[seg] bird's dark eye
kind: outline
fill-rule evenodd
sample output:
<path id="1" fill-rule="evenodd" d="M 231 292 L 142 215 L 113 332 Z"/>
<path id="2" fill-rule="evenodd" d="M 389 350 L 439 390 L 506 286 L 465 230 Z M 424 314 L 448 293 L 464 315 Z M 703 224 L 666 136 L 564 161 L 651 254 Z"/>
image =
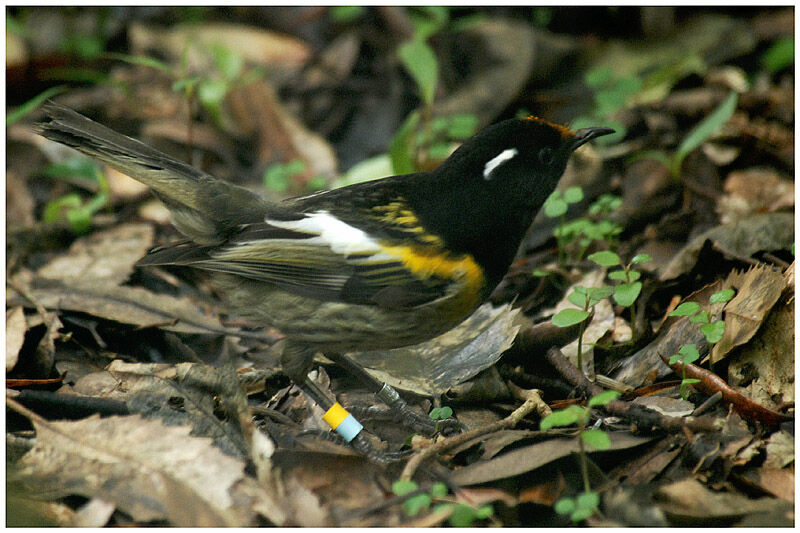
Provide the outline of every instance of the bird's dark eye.
<path id="1" fill-rule="evenodd" d="M 540 150 L 539 154 L 539 158 L 542 164 L 546 166 L 552 163 L 554 155 L 554 150 L 549 147 L 545 147 Z"/>

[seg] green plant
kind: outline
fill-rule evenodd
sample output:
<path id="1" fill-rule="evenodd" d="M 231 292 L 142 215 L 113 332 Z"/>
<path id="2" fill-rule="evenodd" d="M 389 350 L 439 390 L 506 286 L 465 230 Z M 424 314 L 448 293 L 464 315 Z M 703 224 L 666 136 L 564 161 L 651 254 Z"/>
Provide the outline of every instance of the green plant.
<path id="1" fill-rule="evenodd" d="M 674 317 L 687 317 L 691 323 L 701 324 L 700 328 L 708 344 L 712 346 L 721 340 L 725 330 L 725 322 L 712 314 L 710 309 L 705 309 L 697 302 L 688 301 L 681 304 L 667 316 Z M 681 348 L 678 354 L 673 355 L 670 359 L 670 363 L 674 364 L 679 361 L 693 362 L 699 358 L 699 352 L 695 358 L 694 355 L 697 351 L 696 345 L 688 345 Z M 709 299 L 709 304 L 725 303 L 731 300 L 736 292 L 732 289 L 724 289 L 712 294 Z M 713 357 L 709 356 L 709 367 L 713 372 Z M 684 387 L 682 383 L 682 396 L 684 392 Z M 693 358 L 687 361 L 686 357 Z"/>
<path id="2" fill-rule="evenodd" d="M 607 218 L 594 219 L 582 217 L 567 221 L 565 216 L 569 205 L 581 202 L 584 197 L 581 187 L 570 187 L 563 192 L 555 191 L 548 198 L 542 207 L 546 217 L 560 219 L 559 223 L 553 233 L 557 242 L 559 263 L 564 263 L 568 258 L 573 261 L 580 261 L 588 248 L 595 241 L 605 241 L 609 247 L 613 247 L 615 238 L 622 231 L 622 227 Z M 595 217 L 605 217 L 621 205 L 621 198 L 604 193 L 589 208 L 589 214 Z"/>
<path id="3" fill-rule="evenodd" d="M 364 16 L 366 12 L 366 6 L 358 6 L 338 5 L 336 6 L 331 6 L 328 11 L 330 17 L 334 22 L 343 23 L 350 23 Z"/>
<path id="4" fill-rule="evenodd" d="M 555 411 L 540 421 L 540 430 L 545 431 L 554 427 L 562 427 L 577 424 L 578 428 L 577 438 L 579 453 L 579 459 L 584 488 L 583 492 L 572 498 L 568 497 L 562 498 L 555 503 L 554 510 L 560 514 L 568 514 L 573 522 L 581 521 L 595 513 L 599 504 L 599 495 L 592 491 L 588 471 L 588 461 L 585 445 L 601 450 L 610 448 L 610 439 L 607 433 L 598 429 L 587 429 L 593 407 L 599 407 L 607 404 L 618 397 L 619 393 L 615 391 L 605 391 L 589 399 L 587 407 L 572 405 L 564 409 Z"/>
<path id="5" fill-rule="evenodd" d="M 444 159 L 449 155 L 452 142 L 465 139 L 474 134 L 478 125 L 477 117 L 470 114 L 462 114 L 443 117 L 433 117 L 433 107 L 439 76 L 439 62 L 427 39 L 444 28 L 449 23 L 449 9 L 444 7 L 429 6 L 410 8 L 408 12 L 414 30 L 413 37 L 398 48 L 398 57 L 403 67 L 416 84 L 421 103 L 420 109 L 414 111 L 408 116 L 391 141 L 389 153 L 394 173 L 405 174 L 425 169 L 429 161 Z"/>
<path id="6" fill-rule="evenodd" d="M 47 223 L 55 223 L 65 219 L 68 223 L 73 232 L 77 234 L 85 233 L 91 226 L 94 214 L 107 205 L 109 198 L 109 188 L 106 176 L 97 166 L 86 158 L 74 157 L 62 163 L 49 165 L 41 172 L 46 176 L 57 179 L 69 180 L 76 179 L 85 183 L 96 191 L 91 199 L 84 201 L 78 193 L 70 193 L 60 197 L 48 203 L 45 207 L 42 220 Z"/>
<path id="7" fill-rule="evenodd" d="M 557 313 L 551 318 L 551 322 L 558 327 L 568 327 L 580 323 L 580 330 L 578 338 L 577 353 L 577 366 L 583 372 L 582 359 L 582 352 L 583 336 L 586 325 L 585 321 L 590 315 L 595 305 L 613 294 L 613 288 L 608 286 L 603 286 L 592 288 L 588 288 L 580 286 L 576 286 L 573 291 L 566 297 L 570 302 L 576 305 L 580 309 L 570 308 L 564 309 Z"/>
<path id="8" fill-rule="evenodd" d="M 679 350 L 679 353 L 672 355 L 669 360 L 669 364 L 673 365 L 679 362 L 682 364 L 682 379 L 680 387 L 680 392 L 681 396 L 684 400 L 688 398 L 688 386 L 695 383 L 699 383 L 700 379 L 688 378 L 686 376 L 686 365 L 693 363 L 699 359 L 700 355 L 695 343 L 682 346 Z"/>
<path id="9" fill-rule="evenodd" d="M 676 150 L 670 155 L 657 150 L 649 150 L 638 154 L 636 158 L 651 158 L 662 162 L 669 170 L 672 177 L 677 181 L 682 178 L 681 167 L 686 156 L 705 142 L 723 125 L 729 120 L 736 108 L 738 101 L 738 93 L 731 91 L 723 102 L 709 115 L 694 127 L 683 139 Z"/>
<path id="10" fill-rule="evenodd" d="M 787 37 L 776 40 L 761 56 L 761 63 L 764 68 L 771 73 L 777 73 L 786 68 L 794 64 L 794 37 Z"/>
<path id="11" fill-rule="evenodd" d="M 270 165 L 264 172 L 262 180 L 265 188 L 278 192 L 285 192 L 289 189 L 294 177 L 305 172 L 306 168 L 305 162 L 301 160 L 294 160 L 284 163 L 278 163 Z"/>
<path id="12" fill-rule="evenodd" d="M 607 273 L 610 279 L 621 282 L 613 287 L 613 297 L 617 304 L 623 307 L 631 307 L 631 327 L 635 327 L 636 310 L 634 305 L 641 291 L 642 283 L 638 281 L 641 275 L 639 271 L 633 270 L 633 266 L 651 261 L 652 257 L 646 254 L 636 254 L 628 264 L 623 264 L 619 256 L 614 251 L 599 251 L 589 255 L 588 259 L 601 266 L 609 268 L 616 267 L 622 267 Z"/>
<path id="13" fill-rule="evenodd" d="M 610 144 L 618 142 L 624 138 L 628 129 L 619 121 L 613 118 L 618 111 L 628 106 L 632 100 L 642 89 L 643 82 L 638 76 L 631 76 L 615 77 L 610 67 L 604 66 L 595 68 L 587 72 L 584 77 L 584 83 L 594 91 L 592 108 L 587 115 L 576 118 L 571 127 L 576 129 L 600 124 L 614 128 L 617 132 L 597 140 L 599 144 Z"/>
<path id="14" fill-rule="evenodd" d="M 432 509 L 434 513 L 444 510 L 450 510 L 448 521 L 452 527 L 471 527 L 475 521 L 490 518 L 494 512 L 492 505 L 485 505 L 473 506 L 451 498 L 447 498 L 448 490 L 446 484 L 439 482 L 432 484 L 427 491 L 421 490 L 416 482 L 409 480 L 397 480 L 392 485 L 392 492 L 399 497 L 408 496 L 403 503 L 403 509 L 407 516 L 415 516 L 423 510 L 430 508 L 432 503 L 441 502 Z"/>
<path id="15" fill-rule="evenodd" d="M 437 433 L 438 431 L 438 421 L 449 419 L 453 416 L 453 410 L 448 406 L 433 408 L 429 413 L 429 418 L 437 422 Z"/>

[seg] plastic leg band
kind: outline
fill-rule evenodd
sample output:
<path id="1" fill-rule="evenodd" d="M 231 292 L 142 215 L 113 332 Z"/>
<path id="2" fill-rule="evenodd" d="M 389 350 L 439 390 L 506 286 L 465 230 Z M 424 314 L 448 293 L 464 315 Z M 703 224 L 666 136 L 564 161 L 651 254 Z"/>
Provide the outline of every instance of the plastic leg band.
<path id="1" fill-rule="evenodd" d="M 347 411 L 337 402 L 322 416 L 322 419 L 334 430 L 338 433 L 348 442 L 353 440 L 364 427 Z"/>

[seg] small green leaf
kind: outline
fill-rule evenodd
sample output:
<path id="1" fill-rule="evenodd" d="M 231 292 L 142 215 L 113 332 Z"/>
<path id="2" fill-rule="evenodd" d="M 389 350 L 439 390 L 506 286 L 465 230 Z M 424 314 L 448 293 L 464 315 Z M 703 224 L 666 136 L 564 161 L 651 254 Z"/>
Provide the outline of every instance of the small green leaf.
<path id="1" fill-rule="evenodd" d="M 689 321 L 692 323 L 707 323 L 710 321 L 708 313 L 704 309 L 695 315 L 689 317 Z"/>
<path id="2" fill-rule="evenodd" d="M 606 405 L 611 401 L 617 399 L 620 395 L 619 391 L 607 390 L 590 398 L 588 404 L 590 407 L 594 407 Z"/>
<path id="3" fill-rule="evenodd" d="M 553 508 L 556 513 L 564 515 L 571 514 L 575 510 L 576 506 L 575 500 L 569 497 L 565 497 L 560 499 L 556 501 Z"/>
<path id="4" fill-rule="evenodd" d="M 585 415 L 586 410 L 578 406 L 573 405 L 568 408 L 554 411 L 540 421 L 540 430 L 545 431 L 554 427 L 560 427 L 572 425 L 582 419 Z"/>
<path id="5" fill-rule="evenodd" d="M 547 277 L 550 273 L 546 271 L 539 269 L 535 269 L 531 274 L 535 277 Z"/>
<path id="6" fill-rule="evenodd" d="M 718 343 L 721 339 L 725 330 L 725 324 L 722 320 L 711 323 L 701 325 L 701 329 L 707 341 L 711 344 Z"/>
<path id="7" fill-rule="evenodd" d="M 642 283 L 637 281 L 632 283 L 625 283 L 618 285 L 614 288 L 614 300 L 620 305 L 624 307 L 628 307 L 634 303 L 641 291 Z"/>
<path id="8" fill-rule="evenodd" d="M 668 314 L 669 317 L 676 316 L 688 316 L 692 315 L 697 312 L 700 308 L 699 304 L 695 302 L 685 302 L 680 304 L 677 308 Z"/>
<path id="9" fill-rule="evenodd" d="M 103 55 L 105 57 L 122 61 L 137 66 L 143 66 L 156 69 L 170 75 L 173 75 L 173 69 L 167 63 L 151 57 L 145 56 L 136 56 L 119 53 L 110 52 Z"/>
<path id="10" fill-rule="evenodd" d="M 607 433 L 598 429 L 590 429 L 581 433 L 580 438 L 587 444 L 598 450 L 604 450 L 609 448 L 611 444 L 610 439 Z"/>
<path id="11" fill-rule="evenodd" d="M 613 81 L 613 74 L 611 68 L 608 66 L 599 66 L 601 67 L 596 67 L 586 72 L 584 76 L 584 83 L 591 88 L 596 89 L 609 84 Z"/>
<path id="12" fill-rule="evenodd" d="M 429 416 L 432 420 L 442 420 L 447 419 L 453 416 L 453 412 L 451 408 L 447 406 L 435 408 L 430 411 Z"/>
<path id="13" fill-rule="evenodd" d="M 557 218 L 567 213 L 568 205 L 561 195 L 556 192 L 554 192 L 545 202 L 543 206 L 545 215 L 550 218 Z"/>
<path id="14" fill-rule="evenodd" d="M 454 140 L 465 139 L 475 134 L 478 126 L 478 119 L 476 115 L 472 114 L 456 114 L 446 117 L 446 125 L 447 135 L 449 139 Z"/>
<path id="15" fill-rule="evenodd" d="M 471 527 L 476 518 L 476 510 L 469 506 L 461 504 L 456 505 L 447 521 L 454 527 Z"/>
<path id="16" fill-rule="evenodd" d="M 762 55 L 761 60 L 762 65 L 770 72 L 774 74 L 794 64 L 794 37 L 787 37 L 776 40 L 768 50 Z"/>
<path id="17" fill-rule="evenodd" d="M 477 519 L 484 519 L 488 518 L 494 514 L 494 510 L 492 504 L 484 504 L 476 509 L 475 515 Z"/>
<path id="18" fill-rule="evenodd" d="M 629 274 L 622 270 L 616 270 L 609 273 L 608 276 L 610 279 L 620 281 L 628 281 Z M 633 273 L 633 271 L 630 272 Z"/>
<path id="19" fill-rule="evenodd" d="M 678 147 L 674 156 L 675 164 L 679 167 L 685 156 L 705 142 L 724 124 L 729 120 L 736 108 L 738 101 L 738 93 L 731 91 L 727 98 L 707 117 L 696 126 L 683 140 Z"/>
<path id="20" fill-rule="evenodd" d="M 399 175 L 412 173 L 417 170 L 415 165 L 414 156 L 414 148 L 412 145 L 412 135 L 419 123 L 420 117 L 418 112 L 414 110 L 407 118 L 403 124 L 396 132 L 390 143 L 389 151 L 393 172 Z"/>
<path id="21" fill-rule="evenodd" d="M 683 357 L 681 354 L 673 354 L 669 359 L 669 365 L 673 365 L 681 361 Z"/>
<path id="22" fill-rule="evenodd" d="M 363 16 L 366 11 L 366 7 L 362 6 L 353 6 L 339 5 L 329 7 L 329 13 L 332 20 L 339 23 L 349 23 Z"/>
<path id="23" fill-rule="evenodd" d="M 409 516 L 416 516 L 420 511 L 429 507 L 431 503 L 431 498 L 429 494 L 421 493 L 407 499 L 403 504 L 404 512 Z"/>
<path id="24" fill-rule="evenodd" d="M 398 480 L 392 483 L 392 492 L 397 496 L 403 496 L 418 489 L 419 488 L 417 483 L 413 481 L 409 480 Z"/>
<path id="25" fill-rule="evenodd" d="M 588 288 L 587 293 L 588 298 L 589 296 L 589 305 L 592 306 L 596 305 L 600 301 L 609 297 L 614 293 L 614 287 L 608 286 L 601 286 L 599 287 Z"/>
<path id="26" fill-rule="evenodd" d="M 711 295 L 709 299 L 710 303 L 723 303 L 727 302 L 731 300 L 735 294 L 735 289 L 725 289 L 715 293 Z"/>
<path id="27" fill-rule="evenodd" d="M 564 200 L 569 204 L 573 204 L 582 201 L 584 197 L 584 193 L 580 187 L 575 186 L 567 188 L 564 192 Z"/>
<path id="28" fill-rule="evenodd" d="M 620 259 L 618 255 L 612 251 L 603 250 L 605 251 L 600 251 L 590 254 L 587 258 L 592 261 L 601 266 L 608 267 L 616 266 L 620 264 Z"/>
<path id="29" fill-rule="evenodd" d="M 652 257 L 650 255 L 646 254 L 636 254 L 631 260 L 631 264 L 639 264 L 647 262 L 652 261 Z"/>
<path id="30" fill-rule="evenodd" d="M 430 495 L 434 498 L 439 498 L 443 497 L 448 494 L 449 490 L 446 484 L 442 482 L 435 482 L 431 487 L 430 491 Z"/>
<path id="31" fill-rule="evenodd" d="M 558 327 L 568 327 L 579 323 L 585 320 L 590 314 L 586 311 L 575 309 L 564 309 L 552 317 L 551 322 Z"/>
<path id="32" fill-rule="evenodd" d="M 577 508 L 574 512 L 570 514 L 570 519 L 574 522 L 579 522 L 593 515 L 595 511 L 594 508 Z"/>
<path id="33" fill-rule="evenodd" d="M 227 47 L 217 44 L 212 47 L 211 54 L 216 67 L 225 79 L 229 81 L 236 79 L 240 74 L 244 66 L 244 61 L 241 55 Z"/>
<path id="34" fill-rule="evenodd" d="M 701 381 L 700 379 L 692 378 L 687 378 L 682 380 L 682 385 L 688 385 L 698 383 L 702 382 Z"/>
<path id="35" fill-rule="evenodd" d="M 598 507 L 600 502 L 599 495 L 595 492 L 590 491 L 578 494 L 575 500 L 576 504 L 576 508 L 581 509 L 594 509 Z"/>
<path id="36" fill-rule="evenodd" d="M 567 297 L 568 301 L 572 303 L 580 308 L 584 308 L 588 303 L 589 299 L 587 295 L 576 290 L 573 290 Z"/>
<path id="37" fill-rule="evenodd" d="M 679 350 L 679 353 L 681 356 L 680 360 L 685 364 L 689 364 L 693 363 L 699 359 L 700 355 L 695 343 L 682 346 Z"/>
<path id="38" fill-rule="evenodd" d="M 15 123 L 33 111 L 49 99 L 67 90 L 69 88 L 65 85 L 60 85 L 58 86 L 52 87 L 40 93 L 7 114 L 6 119 L 6 125 L 9 126 Z"/>
<path id="39" fill-rule="evenodd" d="M 427 105 L 432 105 L 438 80 L 438 61 L 431 47 L 425 41 L 418 39 L 414 39 L 401 45 L 398 50 L 398 54 L 403 65 L 419 87 L 421 99 Z"/>

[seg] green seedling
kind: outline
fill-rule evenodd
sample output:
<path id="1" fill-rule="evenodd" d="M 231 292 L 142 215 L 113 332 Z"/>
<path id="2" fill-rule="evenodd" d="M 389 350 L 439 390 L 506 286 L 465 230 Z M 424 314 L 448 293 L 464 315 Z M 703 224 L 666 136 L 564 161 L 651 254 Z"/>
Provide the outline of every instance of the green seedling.
<path id="1" fill-rule="evenodd" d="M 551 322 L 558 327 L 568 327 L 580 323 L 580 330 L 578 338 L 577 353 L 577 366 L 583 372 L 582 359 L 582 352 L 583 336 L 586 325 L 586 320 L 590 315 L 595 305 L 613 294 L 613 288 L 608 286 L 604 286 L 592 288 L 588 288 L 580 286 L 576 286 L 573 291 L 566 297 L 570 302 L 578 306 L 578 309 L 572 308 L 563 309 L 552 317 Z"/>
<path id="2" fill-rule="evenodd" d="M 712 315 L 709 310 L 703 308 L 699 303 L 693 302 L 683 302 L 667 316 L 676 317 L 688 317 L 689 321 L 698 324 L 702 324 L 700 328 L 708 344 L 712 346 L 721 340 L 725 330 L 725 322 Z M 725 303 L 731 300 L 735 294 L 734 289 L 724 289 L 711 295 L 709 299 L 709 304 L 720 303 Z M 709 355 L 709 366 L 713 372 L 713 359 Z"/>
<path id="3" fill-rule="evenodd" d="M 265 188 L 274 191 L 282 193 L 290 189 L 293 179 L 306 171 L 306 165 L 304 161 L 298 159 L 283 163 L 271 164 L 264 172 L 262 180 Z"/>
<path id="4" fill-rule="evenodd" d="M 609 449 L 611 442 L 607 433 L 598 429 L 587 429 L 591 414 L 591 408 L 603 406 L 616 399 L 620 394 L 615 391 L 605 391 L 589 399 L 587 407 L 572 405 L 564 409 L 554 411 L 540 422 L 540 430 L 545 431 L 554 427 L 562 427 L 574 425 L 578 425 L 578 435 L 579 459 L 584 487 L 584 491 L 573 498 L 568 497 L 562 498 L 555 503 L 554 509 L 557 513 L 569 515 L 572 522 L 578 522 L 590 516 L 596 512 L 600 502 L 598 493 L 592 491 L 588 471 L 588 459 L 586 455 L 586 445 L 598 450 Z"/>
<path id="5" fill-rule="evenodd" d="M 623 230 L 619 225 L 606 218 L 602 218 L 596 221 L 585 217 L 581 217 L 567 222 L 565 216 L 569 206 L 582 201 L 584 197 L 582 189 L 578 187 L 571 187 L 563 192 L 556 191 L 550 195 L 543 205 L 543 211 L 548 218 L 560 218 L 559 224 L 553 232 L 557 242 L 559 262 L 563 264 L 567 258 L 569 248 L 576 252 L 570 259 L 574 261 L 580 261 L 588 248 L 594 241 L 604 241 L 608 247 L 613 247 L 616 237 Z M 598 198 L 589 208 L 589 213 L 595 216 L 606 216 L 621 205 L 621 198 L 606 194 Z"/>
<path id="6" fill-rule="evenodd" d="M 614 251 L 600 251 L 589 255 L 588 259 L 601 266 L 609 268 L 622 267 L 607 273 L 610 279 L 621 282 L 613 287 L 613 297 L 616 303 L 623 307 L 631 307 L 631 328 L 635 326 L 636 310 L 633 306 L 641 292 L 642 284 L 639 280 L 641 273 L 633 269 L 634 265 L 650 262 L 653 258 L 646 254 L 636 254 L 628 264 L 623 264 L 620 258 Z"/>
<path id="7" fill-rule="evenodd" d="M 679 353 L 670 356 L 669 363 L 673 365 L 680 361 L 682 365 L 682 379 L 680 387 L 680 392 L 681 396 L 685 401 L 688 397 L 688 386 L 701 381 L 699 379 L 689 378 L 686 377 L 686 365 L 693 363 L 699 359 L 700 355 L 695 344 L 689 344 L 680 348 Z"/>
<path id="8" fill-rule="evenodd" d="M 615 129 L 616 133 L 606 136 L 602 140 L 598 139 L 598 145 L 611 144 L 621 141 L 627 133 L 627 128 L 619 121 L 614 119 L 614 115 L 619 111 L 629 106 L 642 89 L 643 83 L 638 76 L 625 76 L 615 77 L 610 67 L 604 66 L 590 70 L 584 77 L 584 83 L 594 92 L 592 108 L 586 116 L 579 117 L 574 120 L 571 127 L 576 129 L 593 125 L 602 124 Z"/>
<path id="9" fill-rule="evenodd" d="M 442 117 L 433 117 L 433 107 L 439 79 L 439 63 L 434 51 L 427 41 L 431 37 L 446 27 L 450 21 L 449 16 L 449 8 L 433 6 L 408 7 L 408 13 L 414 32 L 411 39 L 398 47 L 398 57 L 401 65 L 415 83 L 421 104 L 420 108 L 414 111 L 408 116 L 391 141 L 389 153 L 394 174 L 405 174 L 425 170 L 430 162 L 443 159 L 449 155 L 453 142 L 465 139 L 474 134 L 478 126 L 477 117 L 471 114 L 465 114 Z"/>
<path id="10" fill-rule="evenodd" d="M 475 521 L 490 518 L 494 513 L 493 507 L 489 504 L 474 506 L 459 501 L 452 497 L 448 497 L 448 487 L 442 482 L 433 483 L 427 491 L 421 490 L 416 482 L 409 480 L 397 480 L 392 485 L 392 492 L 399 497 L 408 496 L 403 503 L 403 509 L 407 516 L 415 516 L 424 510 L 430 509 L 433 502 L 438 504 L 432 508 L 433 513 L 449 509 L 450 514 L 448 520 L 452 527 L 471 527 Z"/>
<path id="11" fill-rule="evenodd" d="M 731 91 L 724 101 L 709 115 L 692 129 L 681 142 L 676 150 L 670 155 L 657 150 L 644 151 L 635 157 L 640 158 L 651 158 L 659 161 L 666 166 L 675 181 L 681 181 L 683 177 L 681 169 L 686 156 L 711 138 L 732 116 L 738 104 L 738 93 Z"/>
<path id="12" fill-rule="evenodd" d="M 45 207 L 43 217 L 44 223 L 55 223 L 66 220 L 74 234 L 83 234 L 90 229 L 94 215 L 108 204 L 110 193 L 107 178 L 97 165 L 84 157 L 74 157 L 62 163 L 50 165 L 43 170 L 44 175 L 52 178 L 70 181 L 77 181 L 96 191 L 90 199 L 85 201 L 76 193 L 67 194 L 48 203 Z"/>

